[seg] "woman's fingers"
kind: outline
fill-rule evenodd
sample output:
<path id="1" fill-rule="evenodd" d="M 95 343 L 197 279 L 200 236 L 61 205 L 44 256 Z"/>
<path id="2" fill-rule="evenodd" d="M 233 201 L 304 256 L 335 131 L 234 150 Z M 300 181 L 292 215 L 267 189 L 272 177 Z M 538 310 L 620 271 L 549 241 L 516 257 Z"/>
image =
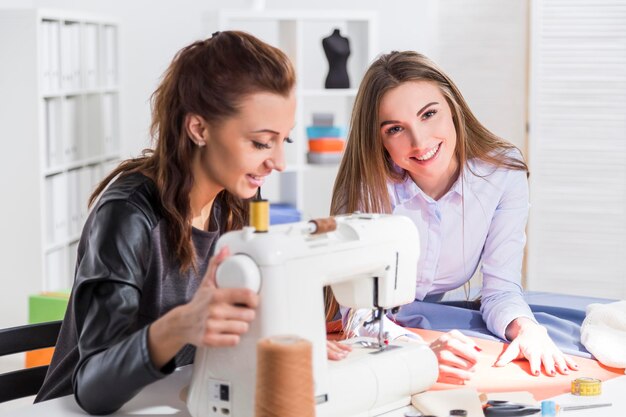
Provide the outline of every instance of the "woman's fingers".
<path id="1" fill-rule="evenodd" d="M 248 331 L 249 327 L 249 323 L 245 321 L 233 320 L 209 319 L 206 325 L 206 333 L 217 334 L 223 334 L 240 335 Z"/>
<path id="2" fill-rule="evenodd" d="M 440 337 L 429 345 L 436 355 L 439 362 L 439 374 L 438 381 L 443 383 L 462 384 L 467 380 L 471 379 L 478 359 L 474 342 L 459 332 L 452 331 Z"/>
<path id="3" fill-rule="evenodd" d="M 554 355 L 554 360 L 556 369 L 562 374 L 564 375 L 569 374 L 569 369 L 564 355 L 559 353 Z"/>
<path id="4" fill-rule="evenodd" d="M 475 344 L 468 338 L 469 343 L 465 341 L 465 339 L 460 338 L 452 331 L 441 336 L 429 345 L 439 357 L 439 352 L 446 350 L 468 362 L 473 365 L 478 361 L 478 354 L 475 348 Z"/>
<path id="5" fill-rule="evenodd" d="M 209 260 L 209 264 L 206 272 L 203 278 L 202 285 L 207 285 L 211 287 L 216 287 L 216 272 L 217 268 L 230 254 L 228 247 L 223 247 L 220 251 Z"/>
<path id="6" fill-rule="evenodd" d="M 209 333 L 211 334 L 206 334 L 203 340 L 204 345 L 214 347 L 225 347 L 234 346 L 238 344 L 240 340 L 240 336 L 235 334 L 221 334 Z"/>
<path id="7" fill-rule="evenodd" d="M 478 351 L 482 350 L 471 338 L 465 335 L 458 330 L 454 329 L 449 332 L 450 335 L 459 340 L 463 342 L 467 345 L 472 347 L 476 350 Z"/>
<path id="8" fill-rule="evenodd" d="M 576 361 L 572 358 L 570 356 L 564 355 L 563 357 L 569 368 L 569 369 L 577 371 L 579 368 L 579 367 Z"/>
<path id="9" fill-rule="evenodd" d="M 551 376 L 556 376 L 555 365 L 555 361 L 552 353 L 550 352 L 546 352 L 540 355 L 540 356 L 546 375 Z M 531 368 L 532 370 L 532 365 Z"/>
<path id="10" fill-rule="evenodd" d="M 462 357 L 455 355 L 452 351 L 444 350 L 438 353 L 438 357 L 439 363 L 466 370 L 472 370 L 475 368 L 476 362 L 471 362 Z"/>
<path id="11" fill-rule="evenodd" d="M 473 373 L 469 371 L 450 366 L 443 364 L 439 364 L 439 373 L 438 382 L 454 383 L 459 384 L 464 384 L 464 381 L 470 380 L 473 375 Z"/>
<path id="12" fill-rule="evenodd" d="M 340 343 L 333 341 L 327 340 L 327 355 L 328 359 L 333 360 L 340 360 L 346 357 L 347 355 L 352 349 L 350 346 Z"/>
<path id="13" fill-rule="evenodd" d="M 213 289 L 211 296 L 211 304 L 221 304 L 223 303 L 233 305 L 246 306 L 250 308 L 255 308 L 258 306 L 259 298 L 258 294 L 251 290 L 246 288 L 223 288 L 219 289 Z"/>
<path id="14" fill-rule="evenodd" d="M 519 357 L 521 353 L 520 348 L 519 342 L 517 340 L 513 340 L 505 350 L 497 361 L 496 360 L 495 366 L 499 367 L 504 366 Z"/>
<path id="15" fill-rule="evenodd" d="M 255 318 L 256 313 L 254 309 L 241 306 L 223 303 L 218 305 L 211 305 L 209 308 L 209 318 L 212 319 L 233 320 L 237 320 L 241 321 L 250 322 Z"/>

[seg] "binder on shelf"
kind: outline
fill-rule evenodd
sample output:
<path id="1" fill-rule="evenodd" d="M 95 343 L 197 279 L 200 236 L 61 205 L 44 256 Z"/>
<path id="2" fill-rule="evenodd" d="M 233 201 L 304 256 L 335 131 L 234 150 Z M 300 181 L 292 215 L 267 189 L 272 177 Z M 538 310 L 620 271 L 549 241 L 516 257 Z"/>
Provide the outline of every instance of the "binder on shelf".
<path id="1" fill-rule="evenodd" d="M 91 190 L 94 190 L 99 183 L 101 182 L 104 177 L 104 169 L 102 164 L 97 164 L 90 167 L 90 174 Z"/>
<path id="2" fill-rule="evenodd" d="M 60 59 L 61 61 L 60 52 L 60 23 L 57 21 L 50 21 L 48 26 L 49 32 L 49 44 L 48 42 L 50 64 L 49 62 L 50 73 L 49 76 L 50 87 L 49 91 L 53 93 L 58 92 L 61 88 L 61 80 Z"/>
<path id="3" fill-rule="evenodd" d="M 66 276 L 67 285 L 66 288 L 71 288 L 73 283 L 73 279 L 76 266 L 77 259 L 78 241 L 75 241 L 70 244 L 68 248 L 68 266 Z"/>
<path id="4" fill-rule="evenodd" d="M 61 41 L 60 43 L 61 59 L 62 88 L 69 91 L 73 91 L 81 88 L 80 75 L 80 24 L 73 22 L 65 22 L 61 27 Z"/>
<path id="5" fill-rule="evenodd" d="M 73 44 L 71 41 L 71 25 L 67 24 L 63 24 L 60 29 L 60 34 L 61 68 L 62 88 L 66 90 L 70 90 L 73 88 L 72 69 L 72 49 Z"/>
<path id="6" fill-rule="evenodd" d="M 44 212 L 46 231 L 45 229 L 46 241 L 46 245 L 51 245 L 55 243 L 55 223 L 53 207 L 54 207 L 54 181 L 53 177 L 46 178 L 44 183 L 45 191 L 45 208 Z"/>
<path id="7" fill-rule="evenodd" d="M 78 143 L 81 137 L 80 124 L 81 117 L 79 113 L 80 109 L 80 96 L 70 96 L 65 99 L 65 107 L 63 113 L 64 126 L 63 155 L 63 162 L 72 162 L 78 160 L 80 156 Z"/>
<path id="8" fill-rule="evenodd" d="M 84 158 L 90 158 L 100 156 L 102 155 L 104 149 L 103 138 L 104 121 L 102 119 L 102 94 L 90 94 L 84 97 L 84 106 L 85 133 L 83 137 L 82 145 L 84 150 L 83 155 Z"/>
<path id="9" fill-rule="evenodd" d="M 80 231 L 87 219 L 89 213 L 88 204 L 88 200 L 90 196 L 93 189 L 92 186 L 92 176 L 90 167 L 86 167 L 78 170 L 78 199 L 79 217 Z"/>
<path id="10" fill-rule="evenodd" d="M 94 24 L 86 24 L 84 28 L 85 32 L 84 52 L 85 56 L 85 80 L 87 89 L 94 89 L 98 87 L 98 59 L 97 59 L 99 50 L 98 45 L 98 26 Z"/>
<path id="11" fill-rule="evenodd" d="M 62 115 L 61 108 L 61 99 L 45 99 L 44 104 L 45 136 L 45 154 L 46 168 L 50 168 L 58 165 L 64 163 L 62 138 L 63 136 L 61 130 L 63 124 L 61 120 Z"/>
<path id="12" fill-rule="evenodd" d="M 68 237 L 69 233 L 68 206 L 68 190 L 67 173 L 62 173 L 51 177 L 52 185 L 52 205 L 51 209 L 54 221 L 53 222 L 54 227 L 53 242 L 56 243 L 61 242 Z"/>
<path id="13" fill-rule="evenodd" d="M 104 94 L 102 100 L 102 114 L 101 118 L 102 122 L 102 126 L 104 153 L 106 155 L 110 155 L 118 150 L 117 137 L 117 128 L 115 115 L 116 103 L 116 97 L 112 94 Z"/>
<path id="14" fill-rule="evenodd" d="M 68 279 L 68 267 L 67 265 L 68 261 L 65 247 L 45 253 L 45 270 L 44 291 L 58 291 L 67 289 L 69 287 L 70 279 Z"/>
<path id="15" fill-rule="evenodd" d="M 80 41 L 80 26 L 77 22 L 70 25 L 71 29 L 71 37 L 72 47 L 71 49 L 72 53 L 71 57 L 72 61 L 72 89 L 79 89 L 82 87 L 81 78 L 81 64 Z"/>
<path id="16" fill-rule="evenodd" d="M 80 231 L 81 226 L 80 219 L 79 194 L 79 170 L 72 170 L 67 172 L 68 196 L 68 220 L 69 218 L 68 237 L 75 237 Z"/>
<path id="17" fill-rule="evenodd" d="M 41 45 L 40 50 L 41 64 L 40 71 L 41 69 L 42 90 L 45 92 L 51 92 L 51 59 L 50 55 L 51 51 L 51 30 L 52 23 L 45 20 L 41 22 L 40 29 L 40 43 Z"/>
<path id="18" fill-rule="evenodd" d="M 116 28 L 112 26 L 104 26 L 104 39 L 105 81 L 105 86 L 110 87 L 117 85 L 117 61 L 116 56 L 117 44 L 116 46 L 117 39 Z"/>

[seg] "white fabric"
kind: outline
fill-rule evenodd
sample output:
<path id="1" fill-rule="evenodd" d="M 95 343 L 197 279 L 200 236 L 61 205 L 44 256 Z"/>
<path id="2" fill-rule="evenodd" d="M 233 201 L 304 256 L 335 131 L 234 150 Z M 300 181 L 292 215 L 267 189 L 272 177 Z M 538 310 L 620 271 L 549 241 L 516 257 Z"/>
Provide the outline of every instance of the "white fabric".
<path id="1" fill-rule="evenodd" d="M 614 303 L 604 304 L 590 304 L 586 310 L 586 317 L 582 324 L 581 331 L 581 341 L 587 350 L 591 353 L 603 364 L 607 366 L 619 368 L 626 368 L 626 301 L 619 301 Z"/>

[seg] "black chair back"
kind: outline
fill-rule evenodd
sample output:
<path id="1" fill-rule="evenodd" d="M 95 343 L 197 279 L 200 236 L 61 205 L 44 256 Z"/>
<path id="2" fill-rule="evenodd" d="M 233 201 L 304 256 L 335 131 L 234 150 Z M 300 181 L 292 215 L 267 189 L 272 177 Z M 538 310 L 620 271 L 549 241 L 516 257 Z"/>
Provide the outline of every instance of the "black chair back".
<path id="1" fill-rule="evenodd" d="M 0 330 L 0 356 L 8 355 L 38 349 L 55 346 L 61 326 L 62 321 L 55 321 L 8 328 Z M 36 394 L 42 386 L 48 366 L 41 366 L 8 372 L 0 375 L 0 402 L 3 402 Z"/>

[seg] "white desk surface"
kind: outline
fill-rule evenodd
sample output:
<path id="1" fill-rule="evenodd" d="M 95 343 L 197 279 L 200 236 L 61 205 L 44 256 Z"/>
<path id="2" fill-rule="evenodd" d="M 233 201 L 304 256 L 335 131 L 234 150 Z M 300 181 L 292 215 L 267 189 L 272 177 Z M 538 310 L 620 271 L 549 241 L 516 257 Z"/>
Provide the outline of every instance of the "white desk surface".
<path id="1" fill-rule="evenodd" d="M 112 416 L 138 416 L 153 417 L 162 416 L 191 417 L 184 402 L 180 398 L 180 392 L 190 381 L 192 366 L 187 366 L 176 371 L 171 375 L 146 387 Z M 613 403 L 610 407 L 571 411 L 564 412 L 560 416 L 567 417 L 626 417 L 626 374 L 604 382 L 602 387 L 603 391 L 602 395 L 597 397 L 576 397 L 570 394 L 564 394 L 553 398 L 559 405 L 577 405 L 593 403 Z M 18 417 L 61 417 L 84 416 L 87 414 L 76 404 L 73 396 L 67 396 L 52 400 L 11 410 L 3 415 Z M 412 407 L 405 407 L 401 409 L 387 413 L 379 417 L 404 417 L 404 412 L 413 409 Z"/>

